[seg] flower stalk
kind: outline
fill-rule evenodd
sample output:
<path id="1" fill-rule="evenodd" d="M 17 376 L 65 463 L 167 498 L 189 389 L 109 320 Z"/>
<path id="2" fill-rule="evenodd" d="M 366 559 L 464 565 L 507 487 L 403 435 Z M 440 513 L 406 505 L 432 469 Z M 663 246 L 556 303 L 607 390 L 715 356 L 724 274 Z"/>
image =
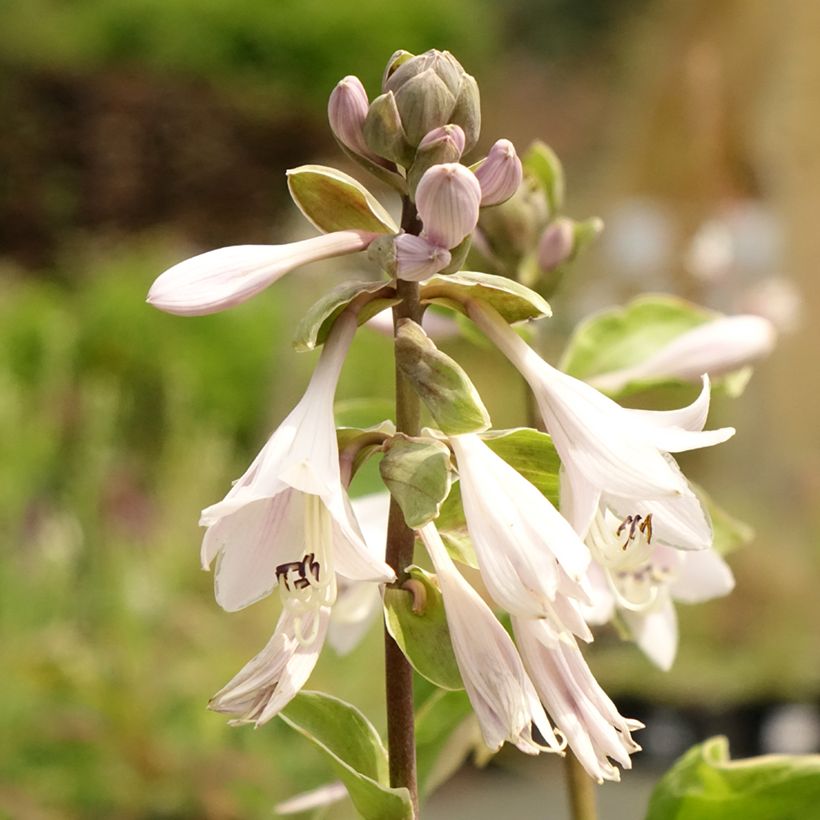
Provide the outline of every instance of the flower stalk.
<path id="1" fill-rule="evenodd" d="M 410 793 L 415 815 L 419 815 L 414 728 L 413 675 L 411 666 L 385 627 L 385 673 L 389 762 L 391 787 L 406 787 Z M 401 510 L 395 500 L 391 499 L 387 533 L 386 562 L 396 571 L 398 587 L 407 579 L 406 567 L 413 563 L 415 534 L 406 524 Z M 420 399 L 397 365 L 395 371 L 396 419 L 397 432 L 412 436 L 419 435 L 421 414 Z M 417 282 L 397 279 L 397 294 L 402 301 L 393 308 L 394 325 L 397 329 L 400 320 L 408 318 L 420 324 L 423 312 Z M 407 234 L 418 235 L 421 227 L 415 207 L 408 197 L 403 200 L 402 228 Z"/>

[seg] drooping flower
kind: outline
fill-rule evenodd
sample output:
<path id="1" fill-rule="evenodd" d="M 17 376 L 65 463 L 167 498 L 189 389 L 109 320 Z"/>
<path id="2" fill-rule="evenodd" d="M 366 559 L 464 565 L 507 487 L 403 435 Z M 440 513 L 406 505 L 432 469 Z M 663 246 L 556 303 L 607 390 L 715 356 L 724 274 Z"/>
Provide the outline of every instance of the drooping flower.
<path id="1" fill-rule="evenodd" d="M 549 715 L 588 774 L 599 782 L 606 780 L 619 781 L 620 773 L 610 759 L 625 769 L 631 769 L 631 754 L 641 749 L 631 736 L 631 732 L 644 726 L 640 722 L 623 717 L 595 679 L 575 641 L 565 636 L 556 637 L 543 620 L 512 617 L 513 629 L 524 664 Z"/>
<path id="2" fill-rule="evenodd" d="M 555 617 L 554 605 L 559 593 L 582 601 L 587 598 L 581 586 L 589 561 L 589 551 L 569 524 L 538 489 L 486 445 L 477 434 L 466 434 L 448 438 L 455 454 L 460 477 L 461 497 L 470 538 L 476 553 L 483 580 L 493 600 L 512 614 L 533 617 Z"/>
<path id="3" fill-rule="evenodd" d="M 208 528 L 202 546 L 202 561 L 205 569 L 218 557 L 215 580 L 217 602 L 228 611 L 240 610 L 267 595 L 278 585 L 284 609 L 269 644 L 212 700 L 211 708 L 238 716 L 236 721 L 262 723 L 277 713 L 303 685 L 316 662 L 326 635 L 330 613 L 337 596 L 337 575 L 352 581 L 368 581 L 375 585 L 395 579 L 392 569 L 366 547 L 341 480 L 332 405 L 340 369 L 356 327 L 355 315 L 345 312 L 336 320 L 305 395 L 222 501 L 204 510 L 200 523 Z"/>
<path id="4" fill-rule="evenodd" d="M 147 302 L 153 306 L 168 313 L 190 316 L 204 315 L 224 310 L 244 302 L 295 268 L 312 262 L 365 250 L 378 234 L 355 230 L 333 232 L 284 245 L 246 245 L 226 247 L 200 254 L 177 264 L 167 270 L 156 279 L 148 293 Z"/>
<path id="5" fill-rule="evenodd" d="M 604 493 L 609 497 L 626 500 L 632 505 L 646 502 L 661 503 L 694 530 L 708 529 L 708 522 L 690 487 L 669 453 L 709 446 L 725 441 L 734 434 L 733 427 L 702 432 L 709 406 L 709 381 L 704 377 L 702 393 L 692 405 L 674 411 L 648 411 L 623 408 L 591 386 L 553 368 L 532 350 L 491 306 L 473 300 L 468 307 L 469 315 L 519 370 L 532 389 L 541 414 L 561 459 L 563 471 L 561 509 L 581 536 L 585 535 Z"/>
<path id="6" fill-rule="evenodd" d="M 776 341 L 776 331 L 771 322 L 760 316 L 738 315 L 718 318 L 695 327 L 679 335 L 638 364 L 590 378 L 589 383 L 602 390 L 616 392 L 632 381 L 659 378 L 673 378 L 685 381 L 699 381 L 704 373 L 715 377 L 738 369 L 770 353 Z"/>
<path id="7" fill-rule="evenodd" d="M 434 525 L 430 523 L 418 530 L 434 565 L 442 594 L 454 652 L 465 688 L 477 717 L 485 743 L 491 750 L 498 750 L 506 740 L 527 754 L 537 754 L 543 751 L 561 751 L 561 745 L 553 730 L 512 640 L 485 602 L 456 569 Z M 536 741 L 531 733 L 535 724 L 546 746 Z"/>

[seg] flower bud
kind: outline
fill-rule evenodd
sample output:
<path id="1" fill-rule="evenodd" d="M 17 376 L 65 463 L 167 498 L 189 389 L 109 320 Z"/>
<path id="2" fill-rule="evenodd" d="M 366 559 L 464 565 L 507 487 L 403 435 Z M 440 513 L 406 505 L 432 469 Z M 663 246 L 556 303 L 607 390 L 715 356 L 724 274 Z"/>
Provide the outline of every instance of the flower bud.
<path id="1" fill-rule="evenodd" d="M 366 144 L 374 153 L 406 167 L 412 162 L 413 152 L 408 143 L 393 93 L 390 91 L 374 99 L 369 108 L 363 126 L 363 133 Z"/>
<path id="2" fill-rule="evenodd" d="M 422 237 L 409 234 L 400 234 L 394 241 L 395 250 L 396 276 L 401 279 L 412 281 L 421 281 L 428 278 L 446 267 L 450 263 L 451 255 L 448 250 L 432 243 Z"/>
<path id="3" fill-rule="evenodd" d="M 481 188 L 474 174 L 460 163 L 447 163 L 433 166 L 421 178 L 416 193 L 417 212 L 424 226 L 423 236 L 435 244 L 448 249 L 456 247 L 472 232 L 477 223 L 481 197 Z"/>
<path id="4" fill-rule="evenodd" d="M 432 166 L 444 163 L 456 162 L 460 159 L 463 152 L 465 142 L 464 131 L 457 125 L 445 125 L 430 131 L 419 144 L 415 159 L 407 175 L 409 191 L 413 196 L 423 174 Z"/>
<path id="5" fill-rule="evenodd" d="M 395 93 L 396 104 L 410 145 L 417 145 L 426 134 L 433 129 L 448 123 L 456 101 L 456 97 L 441 78 L 430 68 L 406 81 Z"/>
<path id="6" fill-rule="evenodd" d="M 388 90 L 387 83 L 398 68 L 403 64 L 414 57 L 413 53 L 400 49 L 393 53 L 387 63 L 384 70 L 382 80 L 382 89 L 385 93 Z"/>
<path id="7" fill-rule="evenodd" d="M 497 205 L 509 199 L 517 191 L 522 179 L 522 165 L 513 145 L 509 140 L 501 139 L 494 144 L 488 154 L 475 171 L 482 193 L 481 206 L 488 206 Z"/>
<path id="8" fill-rule="evenodd" d="M 328 116 L 331 129 L 341 144 L 355 153 L 372 159 L 376 158 L 365 142 L 363 131 L 363 127 L 368 111 L 368 100 L 366 92 L 360 80 L 350 74 L 338 83 L 331 94 L 328 103 Z"/>
<path id="9" fill-rule="evenodd" d="M 449 52 L 432 49 L 420 55 L 406 57 L 407 52 L 394 54 L 388 66 L 388 72 L 391 66 L 397 66 L 384 81 L 384 91 L 392 90 L 397 93 L 400 88 L 413 78 L 429 70 L 438 76 L 454 96 L 458 94 L 464 69 L 456 59 Z"/>
<path id="10" fill-rule="evenodd" d="M 552 222 L 543 233 L 539 242 L 537 252 L 537 258 L 538 264 L 542 271 L 546 273 L 550 272 L 559 266 L 571 256 L 575 247 L 575 226 L 571 219 L 561 217 Z"/>
<path id="11" fill-rule="evenodd" d="M 480 133 L 481 122 L 480 95 L 476 80 L 470 75 L 464 74 L 462 78 L 462 84 L 453 110 L 450 117 L 450 122 L 457 124 L 464 130 L 466 142 L 464 152 L 469 152 L 477 143 Z"/>

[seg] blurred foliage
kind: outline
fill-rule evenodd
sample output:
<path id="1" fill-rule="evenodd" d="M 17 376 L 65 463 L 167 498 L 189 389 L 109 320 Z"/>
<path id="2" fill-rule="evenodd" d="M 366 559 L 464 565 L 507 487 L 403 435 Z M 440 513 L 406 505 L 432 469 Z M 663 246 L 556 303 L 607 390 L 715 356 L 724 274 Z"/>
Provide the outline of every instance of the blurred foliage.
<path id="1" fill-rule="evenodd" d="M 495 6 L 486 0 L 452 0 L 444 5 L 433 0 L 403 0 L 387 4 L 377 0 L 363 0 L 350 4 L 316 0 L 206 0 L 78 0 L 68 3 L 58 0 L 14 0 L 0 4 L 0 52 L 5 60 L 18 64 L 84 71 L 115 66 L 141 66 L 158 71 L 193 75 L 235 85 L 252 84 L 282 93 L 291 100 L 324 101 L 332 86 L 347 73 L 358 74 L 375 89 L 385 62 L 395 48 L 423 51 L 431 47 L 449 48 L 468 66 L 486 57 L 498 27 L 492 24 Z M 463 21 L 479 14 L 487 25 L 465 27 Z"/>

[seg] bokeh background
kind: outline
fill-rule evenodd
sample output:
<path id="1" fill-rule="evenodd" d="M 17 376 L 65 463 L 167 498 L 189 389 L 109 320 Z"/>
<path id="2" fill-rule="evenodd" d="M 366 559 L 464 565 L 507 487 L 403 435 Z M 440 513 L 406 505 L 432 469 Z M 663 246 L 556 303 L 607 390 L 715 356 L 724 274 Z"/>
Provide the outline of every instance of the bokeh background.
<path id="1" fill-rule="evenodd" d="M 685 468 L 758 533 L 753 543 L 729 557 L 739 583 L 732 597 L 682 612 L 681 655 L 672 673 L 658 673 L 631 647 L 603 633 L 590 654 L 591 665 L 625 711 L 649 722 L 635 772 L 601 792 L 604 818 L 640 818 L 651 782 L 688 743 L 727 731 L 735 753 L 817 750 L 820 736 L 820 644 L 818 606 L 820 507 L 820 345 L 817 216 L 820 210 L 820 7 L 815 0 L 585 0 L 355 1 L 307 0 L 5 0 L 0 6 L 0 796 L 0 817 L 48 820 L 67 818 L 268 818 L 276 801 L 329 780 L 331 773 L 317 751 L 277 720 L 260 730 L 226 728 L 223 717 L 205 711 L 206 700 L 266 641 L 275 619 L 275 601 L 229 616 L 213 603 L 210 576 L 198 570 L 198 510 L 219 498 L 301 393 L 315 358 L 291 352 L 289 341 L 301 312 L 324 286 L 355 270 L 356 260 L 306 268 L 246 305 L 221 315 L 186 320 L 152 311 L 143 301 L 153 277 L 178 259 L 219 245 L 287 241 L 310 233 L 287 198 L 284 169 L 311 160 L 346 166 L 325 125 L 326 96 L 341 76 L 357 73 L 374 96 L 385 60 L 396 49 L 449 48 L 480 81 L 484 106 L 483 149 L 505 135 L 522 149 L 536 136 L 552 144 L 567 168 L 570 215 L 602 215 L 608 229 L 554 300 L 554 349 L 585 313 L 649 290 L 676 293 L 726 312 L 756 311 L 771 317 L 782 330 L 778 347 L 739 400 L 716 398 L 712 419 L 739 430 L 731 443 L 688 459 Z M 558 763 L 503 754 L 480 773 L 470 761 L 430 804 L 430 818 L 518 816 L 559 818 L 565 810 Z M 311 683 L 356 703 L 383 726 L 378 632 L 353 656 L 323 657 Z M 457 342 L 451 346 L 483 388 L 497 427 L 521 423 L 520 389 L 502 361 Z M 389 397 L 392 387 L 388 340 L 364 330 L 344 374 L 339 397 Z"/>

